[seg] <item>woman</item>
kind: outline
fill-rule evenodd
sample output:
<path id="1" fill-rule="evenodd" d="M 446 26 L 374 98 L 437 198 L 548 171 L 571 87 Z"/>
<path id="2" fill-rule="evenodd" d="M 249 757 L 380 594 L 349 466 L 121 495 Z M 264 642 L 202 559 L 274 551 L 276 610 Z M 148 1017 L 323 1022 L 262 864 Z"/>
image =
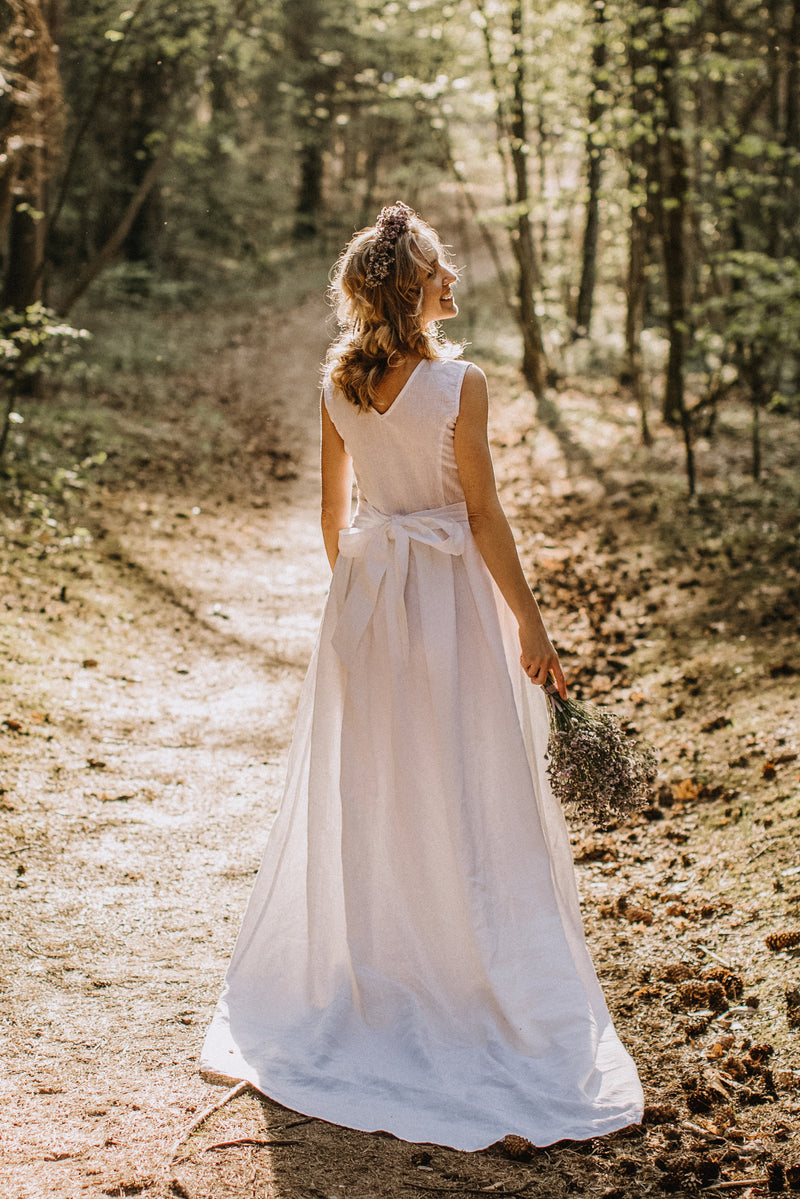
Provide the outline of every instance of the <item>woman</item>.
<path id="1" fill-rule="evenodd" d="M 346 1126 L 475 1151 L 513 1132 L 542 1145 L 599 1135 L 641 1120 L 642 1094 L 635 1068 L 615 1033 L 585 945 L 566 825 L 548 787 L 544 757 L 549 729 L 542 685 L 551 671 L 565 696 L 562 670 L 525 577 L 495 487 L 486 430 L 488 401 L 484 375 L 437 335 L 437 322 L 456 315 L 452 271 L 436 232 L 399 201 L 352 239 L 339 261 L 332 285 L 342 331 L 328 354 L 322 400 L 322 530 L 334 577 L 301 700 L 284 794 L 203 1053 L 206 1070 L 245 1080 L 287 1107 Z M 360 499 L 351 525 L 352 472 Z"/>

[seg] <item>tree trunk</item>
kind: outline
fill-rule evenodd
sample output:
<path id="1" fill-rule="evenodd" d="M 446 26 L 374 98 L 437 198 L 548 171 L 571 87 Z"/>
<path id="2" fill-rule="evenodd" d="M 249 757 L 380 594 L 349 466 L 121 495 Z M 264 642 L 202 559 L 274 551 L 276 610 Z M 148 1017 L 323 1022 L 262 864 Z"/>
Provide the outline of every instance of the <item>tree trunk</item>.
<path id="1" fill-rule="evenodd" d="M 644 128 L 650 107 L 640 74 L 645 67 L 646 57 L 641 48 L 642 37 L 641 20 L 634 20 L 628 39 L 631 80 L 631 102 L 638 132 L 629 145 L 629 190 L 632 196 L 629 219 L 628 260 L 626 287 L 626 306 L 625 339 L 626 353 L 623 381 L 630 386 L 640 411 L 640 425 L 642 440 L 645 445 L 653 444 L 649 426 L 650 390 L 642 359 L 641 344 L 646 298 L 646 269 L 649 258 L 650 228 L 650 213 L 646 202 L 647 156 Z"/>
<path id="2" fill-rule="evenodd" d="M 14 187 L 8 234 L 8 250 L 6 272 L 0 305 L 20 312 L 42 299 L 42 263 L 44 243 L 41 210 L 43 199 L 41 168 L 37 161 L 42 156 L 38 148 L 30 151 L 26 185 Z"/>
<path id="3" fill-rule="evenodd" d="M 295 199 L 293 237 L 297 242 L 313 238 L 319 231 L 323 208 L 324 152 L 331 139 L 331 109 L 336 82 L 336 68 L 325 64 L 321 61 L 325 47 L 325 19 L 327 6 L 324 0 L 293 0 L 283 5 L 287 50 L 296 66 L 296 85 L 304 97 L 296 109 L 295 121 L 297 126 L 299 175 Z"/>
<path id="4" fill-rule="evenodd" d="M 11 101 L 6 107 L 3 129 L 6 150 L 4 187 L 7 216 L 6 237 L 7 241 L 6 272 L 0 296 L 0 305 L 21 311 L 41 299 L 44 252 L 44 221 L 45 179 L 60 148 L 62 104 L 55 45 L 40 6 L 25 0 L 16 0 L 5 12 L 10 19 L 4 26 L 6 53 L 14 65 L 15 86 L 11 90 Z M 54 18 L 59 10 L 52 8 Z"/>
<path id="5" fill-rule="evenodd" d="M 514 312 L 523 340 L 522 372 L 539 405 L 544 402 L 547 383 L 547 362 L 534 296 L 540 285 L 540 274 L 532 231 L 527 163 L 528 151 L 526 114 L 524 101 L 525 61 L 523 42 L 522 0 L 513 0 L 509 8 L 513 69 L 504 73 L 500 69 L 495 58 L 487 7 L 483 0 L 475 0 L 475 7 L 480 16 L 491 83 L 495 101 L 496 148 L 501 162 L 506 206 L 517 210 L 514 226 L 510 231 L 511 248 L 517 269 L 516 289 L 517 303 Z M 511 79 L 511 92 L 507 92 L 509 75 Z"/>
<path id="6" fill-rule="evenodd" d="M 519 318 L 524 347 L 522 369 L 526 381 L 540 403 L 544 398 L 547 384 L 547 361 L 534 296 L 540 282 L 530 215 L 530 199 L 527 169 L 527 126 L 524 100 L 525 64 L 522 22 L 522 0 L 513 0 L 511 11 L 512 56 L 516 68 L 512 74 L 512 100 L 510 118 L 510 149 L 518 214 L 512 244 L 518 270 L 518 292 Z"/>
<path id="7" fill-rule="evenodd" d="M 312 238 L 319 232 L 319 220 L 322 208 L 323 158 L 321 146 L 315 141 L 307 141 L 300 150 L 300 178 L 296 201 L 293 234 L 296 241 Z"/>
<path id="8" fill-rule="evenodd" d="M 669 346 L 662 415 L 664 420 L 671 424 L 681 423 L 685 409 L 684 379 L 685 363 L 686 315 L 685 277 L 686 273 L 685 237 L 687 170 L 678 93 L 678 55 L 664 25 L 664 17 L 669 7 L 668 0 L 657 0 L 660 19 L 655 58 L 657 89 L 663 108 L 663 120 L 659 121 L 656 165 L 658 173 L 657 186 L 652 190 L 662 247 L 667 303 L 667 322 Z"/>
<path id="9" fill-rule="evenodd" d="M 599 229 L 599 196 L 603 165 L 602 139 L 598 137 L 598 127 L 602 117 L 607 81 L 605 70 L 607 55 L 604 26 L 606 21 L 604 5 L 594 3 L 593 7 L 595 24 L 595 37 L 592 54 L 593 67 L 590 79 L 590 95 L 588 109 L 588 126 L 586 139 L 588 195 L 581 258 L 581 277 L 575 316 L 575 332 L 577 336 L 587 336 L 590 330 L 596 277 L 597 253 Z"/>

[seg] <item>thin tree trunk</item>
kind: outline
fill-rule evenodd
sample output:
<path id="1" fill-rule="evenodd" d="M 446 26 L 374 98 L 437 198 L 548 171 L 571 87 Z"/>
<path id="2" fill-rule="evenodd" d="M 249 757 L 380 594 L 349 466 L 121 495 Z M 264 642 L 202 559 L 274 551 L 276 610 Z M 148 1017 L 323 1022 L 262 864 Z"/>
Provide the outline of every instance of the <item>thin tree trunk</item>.
<path id="1" fill-rule="evenodd" d="M 519 318 L 523 336 L 524 348 L 522 369 L 525 379 L 539 403 L 544 399 L 547 385 L 547 363 L 539 319 L 536 310 L 534 296 L 540 281 L 531 225 L 529 185 L 527 171 L 528 146 L 526 117 L 524 97 L 525 61 L 523 38 L 522 0 L 512 0 L 511 15 L 512 57 L 516 68 L 512 74 L 512 100 L 510 126 L 510 150 L 515 186 L 515 200 L 518 212 L 515 234 L 512 244 L 518 268 L 518 290 Z"/>
<path id="2" fill-rule="evenodd" d="M 627 302 L 625 329 L 626 345 L 626 368 L 625 373 L 640 412 L 640 429 L 643 443 L 649 447 L 653 442 L 649 426 L 649 412 L 651 400 L 649 381 L 644 368 L 641 346 L 646 289 L 645 269 L 648 257 L 647 248 L 648 239 L 646 210 L 640 205 L 633 205 L 630 214 L 628 271 L 626 288 Z"/>
<path id="3" fill-rule="evenodd" d="M 659 20 L 655 50 L 656 91 L 661 103 L 655 158 L 652 167 L 650 194 L 661 243 L 667 301 L 667 328 L 669 344 L 662 411 L 663 420 L 671 424 L 680 424 L 685 448 L 685 464 L 689 494 L 694 495 L 696 485 L 691 418 L 685 400 L 685 358 L 687 334 L 685 232 L 688 175 L 678 94 L 678 55 L 666 28 L 665 17 L 670 6 L 668 0 L 656 0 Z"/>
<path id="4" fill-rule="evenodd" d="M 527 165 L 528 150 L 526 113 L 524 104 L 525 58 L 523 43 L 522 0 L 512 0 L 510 8 L 510 27 L 512 46 L 511 95 L 507 99 L 505 82 L 495 59 L 490 27 L 484 0 L 475 0 L 475 7 L 481 18 L 489 71 L 494 94 L 497 149 L 502 165 L 506 205 L 517 210 L 514 225 L 510 232 L 511 247 L 517 269 L 517 303 L 514 313 L 523 338 L 522 372 L 539 405 L 544 404 L 547 382 L 547 361 L 534 296 L 540 285 L 540 273 L 534 243 L 530 213 L 530 199 Z M 491 252 L 500 273 L 499 259 Z"/>
<path id="5" fill-rule="evenodd" d="M 322 206 L 323 160 L 322 147 L 315 141 L 307 141 L 300 150 L 300 179 L 296 201 L 293 237 L 297 240 L 305 240 L 315 237 L 319 230 L 319 220 Z"/>
<path id="6" fill-rule="evenodd" d="M 661 20 L 655 58 L 658 92 L 663 106 L 664 118 L 659 124 L 657 164 L 659 186 L 653 190 L 662 246 L 668 309 L 667 318 L 669 349 L 662 417 L 670 423 L 678 423 L 685 408 L 684 385 L 686 322 L 685 271 L 685 220 L 687 181 L 687 169 L 678 96 L 678 61 L 677 54 L 663 23 L 669 0 L 657 0 Z"/>
<path id="7" fill-rule="evenodd" d="M 450 170 L 458 184 L 462 195 L 481 236 L 483 242 L 492 260 L 497 278 L 500 284 L 504 302 L 513 317 L 517 320 L 519 314 L 512 302 L 512 288 L 503 266 L 498 246 L 486 222 L 482 220 L 479 208 L 469 189 L 466 179 L 454 159 L 449 139 L 446 135 L 442 138 L 444 151 Z"/>
<path id="8" fill-rule="evenodd" d="M 503 85 L 499 68 L 495 58 L 491 35 L 491 31 L 484 0 L 475 0 L 476 9 L 481 18 L 481 26 L 490 80 L 495 101 L 496 148 L 501 164 L 505 207 L 510 210 L 512 203 L 512 172 L 508 149 L 510 141 L 510 124 L 505 101 Z"/>
<path id="9" fill-rule="evenodd" d="M 752 416 L 751 428 L 752 478 L 758 483 L 761 475 L 761 448 L 760 425 L 760 397 L 754 395 L 751 402 Z"/>
<path id="10" fill-rule="evenodd" d="M 626 353 L 623 377 L 632 391 L 640 411 L 640 429 L 643 443 L 648 446 L 653 443 L 648 421 L 651 399 L 649 381 L 644 369 L 641 346 L 646 294 L 646 267 L 649 260 L 650 226 L 650 213 L 646 202 L 647 158 L 644 130 L 649 112 L 649 103 L 642 85 L 640 73 L 646 66 L 646 57 L 641 48 L 642 37 L 641 20 L 635 19 L 628 38 L 631 81 L 631 104 L 639 131 L 629 145 L 629 189 L 632 197 L 629 218 L 628 257 L 626 292 L 625 346 Z"/>
<path id="11" fill-rule="evenodd" d="M 46 177 L 60 146 L 62 104 L 57 65 L 57 51 L 41 6 L 26 1 L 9 7 L 3 33 L 16 56 L 15 72 L 22 82 L 7 108 L 9 118 L 5 128 L 6 144 L 5 166 L 9 174 L 6 197 L 8 210 L 6 270 L 0 301 L 0 305 L 21 311 L 40 300 L 42 295 L 42 266 L 44 255 L 44 227 L 43 214 Z M 9 150 L 13 139 L 19 143 L 19 149 Z"/>
<path id="12" fill-rule="evenodd" d="M 605 70 L 607 55 L 604 26 L 606 21 L 604 5 L 594 3 L 593 7 L 595 24 L 595 38 L 592 53 L 593 66 L 590 79 L 590 92 L 586 141 L 588 193 L 581 258 L 581 276 L 575 316 L 575 332 L 577 336 L 588 336 L 591 324 L 596 277 L 599 226 L 599 196 L 603 167 L 603 142 L 597 135 L 604 108 L 604 94 L 608 88 Z"/>
<path id="13" fill-rule="evenodd" d="M 0 301 L 0 305 L 20 312 L 40 300 L 42 295 L 41 268 L 44 247 L 43 226 L 41 211 L 43 199 L 43 185 L 41 165 L 41 148 L 35 147 L 29 150 L 25 185 L 14 188 L 8 231 L 8 249 L 5 280 Z"/>
<path id="14" fill-rule="evenodd" d="M 540 102 L 536 116 L 537 135 L 536 148 L 536 156 L 538 172 L 538 190 L 540 197 L 544 197 L 546 193 L 547 181 L 547 155 L 548 133 L 545 120 L 544 107 Z M 540 214 L 538 236 L 540 248 L 541 271 L 549 260 L 548 248 L 549 244 L 549 229 L 546 206 L 542 204 L 540 208 Z M 564 221 L 565 229 L 569 227 L 569 221 Z"/>

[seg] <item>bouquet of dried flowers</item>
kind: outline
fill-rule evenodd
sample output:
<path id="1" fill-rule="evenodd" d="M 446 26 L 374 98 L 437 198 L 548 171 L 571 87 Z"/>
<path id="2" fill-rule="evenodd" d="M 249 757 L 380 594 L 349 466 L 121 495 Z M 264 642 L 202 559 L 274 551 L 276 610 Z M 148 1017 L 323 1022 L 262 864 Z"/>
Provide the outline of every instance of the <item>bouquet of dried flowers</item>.
<path id="1" fill-rule="evenodd" d="M 626 736 L 614 714 L 584 701 L 561 698 L 554 683 L 549 681 L 545 689 L 548 701 L 550 728 L 547 769 L 554 795 L 563 804 L 571 804 L 578 817 L 588 817 L 601 827 L 646 805 L 650 797 L 657 766 L 655 753 L 651 747 Z"/>

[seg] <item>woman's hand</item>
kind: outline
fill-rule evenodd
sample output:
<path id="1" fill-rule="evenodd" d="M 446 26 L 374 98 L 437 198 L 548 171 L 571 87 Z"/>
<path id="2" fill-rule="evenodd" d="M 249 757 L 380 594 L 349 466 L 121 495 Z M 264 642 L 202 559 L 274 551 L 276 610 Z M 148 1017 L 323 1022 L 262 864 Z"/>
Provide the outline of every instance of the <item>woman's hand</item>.
<path id="1" fill-rule="evenodd" d="M 521 624 L 519 628 L 521 650 L 520 663 L 532 683 L 542 686 L 547 682 L 548 676 L 552 672 L 560 696 L 566 700 L 567 694 L 566 683 L 557 653 L 550 640 L 543 624 L 539 623 L 530 627 Z"/>

